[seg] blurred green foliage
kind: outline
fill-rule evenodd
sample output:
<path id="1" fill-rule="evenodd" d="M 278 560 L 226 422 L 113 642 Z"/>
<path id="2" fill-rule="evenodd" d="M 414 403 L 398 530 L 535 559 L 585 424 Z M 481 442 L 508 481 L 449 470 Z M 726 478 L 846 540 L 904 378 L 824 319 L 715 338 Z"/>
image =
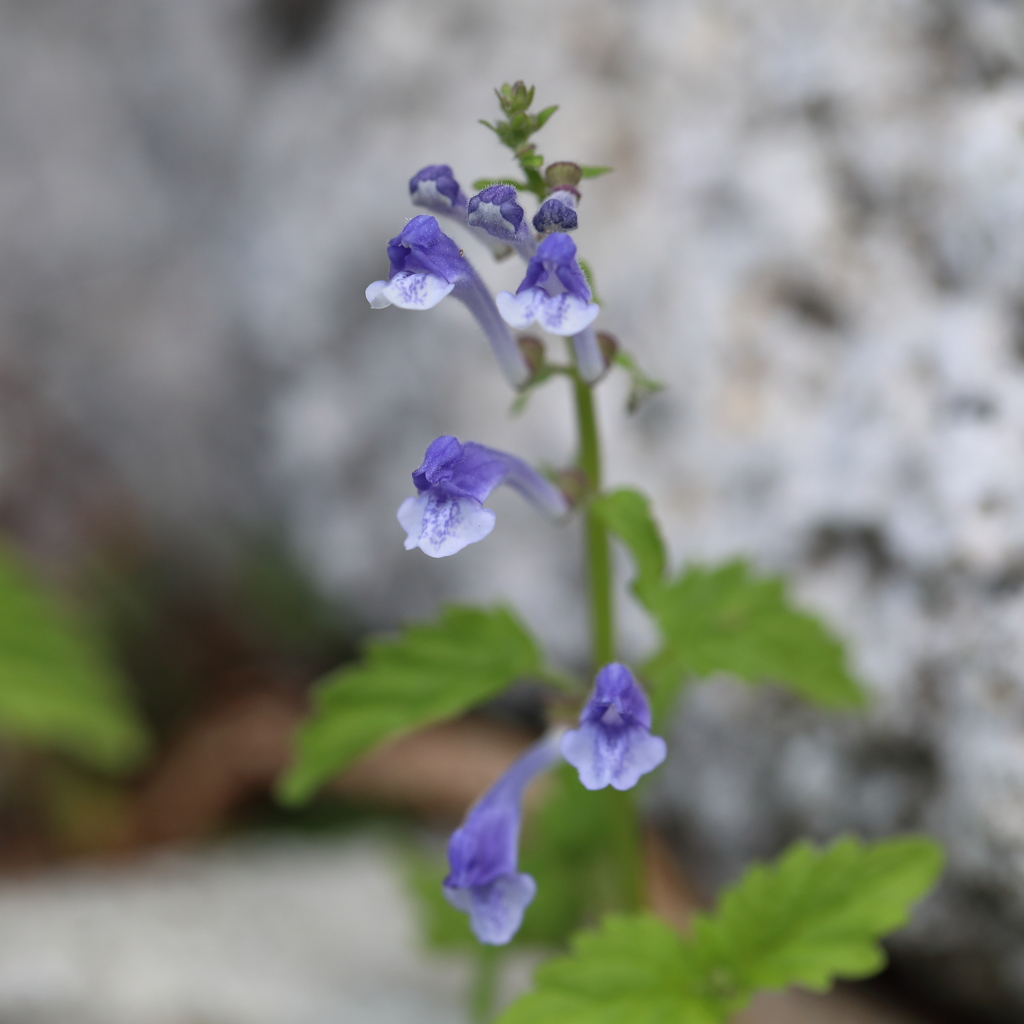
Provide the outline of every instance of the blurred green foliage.
<path id="1" fill-rule="evenodd" d="M 0 734 L 10 740 L 72 755 L 93 767 L 114 771 L 135 767 L 148 748 L 147 734 L 126 698 L 121 677 L 94 636 L 6 547 L 0 547 Z"/>

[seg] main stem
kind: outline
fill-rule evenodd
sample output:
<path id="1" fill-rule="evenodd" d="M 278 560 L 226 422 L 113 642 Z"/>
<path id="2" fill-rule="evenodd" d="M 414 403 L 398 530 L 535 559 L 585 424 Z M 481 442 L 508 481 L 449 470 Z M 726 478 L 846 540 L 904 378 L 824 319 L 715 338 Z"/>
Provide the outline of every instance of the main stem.
<path id="1" fill-rule="evenodd" d="M 594 513 L 588 500 L 584 518 L 586 560 L 591 618 L 592 648 L 595 670 L 614 660 L 614 635 L 611 567 L 608 535 L 605 526 Z M 598 431 L 592 390 L 578 376 L 574 375 L 574 394 L 579 437 L 579 466 L 588 480 L 588 499 L 599 493 L 602 485 L 600 441 Z"/>

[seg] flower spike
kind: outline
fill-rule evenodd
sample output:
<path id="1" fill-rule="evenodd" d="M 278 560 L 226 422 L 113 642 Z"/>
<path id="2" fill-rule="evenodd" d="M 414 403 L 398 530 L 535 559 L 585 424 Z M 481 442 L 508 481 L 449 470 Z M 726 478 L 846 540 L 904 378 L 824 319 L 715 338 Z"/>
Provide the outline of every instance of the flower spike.
<path id="1" fill-rule="evenodd" d="M 518 871 L 518 843 L 521 821 L 521 798 L 526 787 L 535 776 L 559 761 L 558 736 L 550 735 L 544 737 L 526 751 L 470 810 L 463 824 L 451 837 L 448 849 L 450 871 L 443 883 L 443 893 L 453 906 L 469 914 L 471 928 L 481 944 L 506 945 L 519 929 L 526 908 L 536 895 L 536 884 L 532 876 Z"/>
<path id="2" fill-rule="evenodd" d="M 423 310 L 432 308 L 450 294 L 464 303 L 476 319 L 488 339 L 503 372 L 514 387 L 520 388 L 530 379 L 531 369 L 499 313 L 489 292 L 455 242 L 441 231 L 436 219 L 428 215 L 419 215 L 408 222 L 400 234 L 388 242 L 388 252 L 391 265 L 388 281 L 375 281 L 366 288 L 366 297 L 372 308 L 379 309 L 392 304 L 404 309 Z"/>
<path id="3" fill-rule="evenodd" d="M 580 716 L 579 727 L 564 734 L 561 741 L 561 751 L 566 760 L 578 770 L 581 784 L 589 790 L 602 789 L 609 785 L 618 790 L 627 790 L 636 785 L 640 777 L 658 767 L 666 757 L 666 745 L 663 739 L 650 733 L 651 713 L 646 696 L 627 667 L 618 663 L 610 663 L 598 673 L 592 693 Z"/>
<path id="4" fill-rule="evenodd" d="M 407 499 L 399 508 L 396 518 L 407 533 L 405 549 L 419 548 L 428 555 L 437 558 L 453 555 L 468 545 L 484 539 L 494 529 L 495 513 L 482 505 L 494 489 L 504 483 L 516 489 L 541 512 L 551 518 L 559 518 L 568 512 L 569 501 L 558 488 L 520 459 L 473 442 L 462 444 L 454 436 L 440 436 L 428 447 L 422 465 L 411 475 L 419 495 Z"/>

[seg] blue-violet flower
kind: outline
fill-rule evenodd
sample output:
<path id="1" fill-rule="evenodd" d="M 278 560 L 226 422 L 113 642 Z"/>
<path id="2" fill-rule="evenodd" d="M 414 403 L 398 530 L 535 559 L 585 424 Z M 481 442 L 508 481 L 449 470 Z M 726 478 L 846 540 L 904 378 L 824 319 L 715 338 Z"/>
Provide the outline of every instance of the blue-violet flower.
<path id="1" fill-rule="evenodd" d="M 467 199 L 448 165 L 429 165 L 418 172 L 409 181 L 410 196 L 414 204 L 425 208 L 435 214 L 452 215 L 464 222 Z"/>
<path id="2" fill-rule="evenodd" d="M 542 240 L 530 261 L 525 275 L 515 295 L 509 292 L 500 292 L 496 298 L 497 307 L 505 321 L 514 328 L 523 329 L 536 322 L 551 333 L 572 337 L 579 371 L 585 381 L 592 384 L 604 373 L 606 366 L 597 338 L 591 326 L 599 311 L 599 306 L 591 301 L 591 290 L 576 258 L 576 245 L 567 234 L 556 231 Z"/>
<path id="3" fill-rule="evenodd" d="M 390 274 L 387 281 L 375 281 L 366 288 L 366 297 L 373 308 L 380 309 L 392 304 L 404 309 L 423 310 L 432 308 L 450 293 L 462 301 L 474 316 L 486 335 L 502 370 L 514 387 L 521 387 L 531 376 L 530 367 L 499 313 L 489 292 L 455 242 L 441 231 L 435 217 L 420 214 L 408 222 L 399 235 L 389 241 Z"/>
<path id="4" fill-rule="evenodd" d="M 553 191 L 543 202 L 534 217 L 532 222 L 535 230 L 542 235 L 554 232 L 568 232 L 576 229 L 578 225 L 577 207 L 579 194 L 574 187 L 562 186 Z"/>
<path id="5" fill-rule="evenodd" d="M 461 443 L 453 436 L 441 436 L 429 445 L 421 466 L 411 475 L 419 495 L 407 499 L 399 508 L 396 518 L 408 534 L 405 544 L 407 551 L 417 547 L 433 558 L 449 556 L 484 538 L 494 529 L 495 513 L 482 505 L 497 486 L 504 483 L 516 489 L 540 511 L 552 518 L 558 518 L 569 510 L 568 500 L 557 487 L 517 457 L 473 442 Z"/>
<path id="6" fill-rule="evenodd" d="M 467 212 L 469 226 L 481 228 L 494 238 L 513 247 L 525 259 L 529 260 L 535 252 L 536 243 L 530 231 L 523 208 L 519 205 L 516 188 L 507 184 L 494 184 L 469 199 Z"/>
<path id="7" fill-rule="evenodd" d="M 512 253 L 510 246 L 490 236 L 486 231 L 469 225 L 467 218 L 468 201 L 449 165 L 429 165 L 418 172 L 409 181 L 410 196 L 414 205 L 424 207 L 434 214 L 451 218 L 470 230 L 479 240 L 486 244 L 496 258 L 500 259 Z"/>
<path id="8" fill-rule="evenodd" d="M 481 944 L 506 945 L 519 929 L 526 908 L 536 895 L 536 884 L 532 876 L 518 871 L 518 843 L 521 821 L 521 798 L 526 787 L 535 775 L 553 765 L 559 758 L 557 737 L 547 735 L 529 748 L 470 810 L 463 824 L 451 837 L 448 848 L 450 872 L 443 883 L 443 893 L 453 906 L 469 914 L 471 928 Z"/>
<path id="9" fill-rule="evenodd" d="M 580 716 L 578 729 L 566 731 L 561 740 L 561 750 L 564 757 L 578 771 L 581 784 L 589 790 L 603 789 L 609 784 L 620 791 L 634 787 L 641 776 L 660 766 L 666 755 L 666 745 L 663 739 L 650 733 L 651 713 L 646 696 L 628 668 L 620 663 L 610 663 L 598 673 L 592 693 Z"/>

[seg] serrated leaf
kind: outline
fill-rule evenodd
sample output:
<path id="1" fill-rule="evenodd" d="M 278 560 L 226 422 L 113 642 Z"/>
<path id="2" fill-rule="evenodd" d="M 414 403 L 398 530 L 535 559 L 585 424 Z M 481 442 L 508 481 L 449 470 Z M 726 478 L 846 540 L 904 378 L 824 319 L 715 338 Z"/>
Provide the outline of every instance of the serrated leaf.
<path id="1" fill-rule="evenodd" d="M 692 937 L 682 940 L 664 923 L 649 915 L 609 916 L 599 929 L 574 936 L 571 954 L 544 963 L 536 973 L 536 991 L 520 998 L 499 1018 L 498 1024 L 721 1024 L 760 990 L 800 985 L 822 991 L 839 978 L 862 978 L 882 968 L 885 958 L 877 940 L 905 922 L 914 903 L 934 884 L 943 863 L 938 844 L 919 836 L 866 845 L 849 837 L 820 850 L 799 842 L 774 864 L 755 866 L 721 898 L 717 912 L 697 917 Z"/>
<path id="2" fill-rule="evenodd" d="M 795 985 L 825 991 L 837 979 L 865 978 L 883 968 L 886 957 L 878 939 L 905 924 L 912 907 L 935 883 L 943 864 L 943 852 L 933 840 L 910 836 L 866 845 L 854 838 L 842 838 L 823 850 L 802 842 L 793 845 L 775 864 L 754 866 L 723 896 L 714 915 L 696 919 L 692 942 L 697 961 L 706 977 L 722 989 L 731 989 L 744 1000 L 760 989 L 779 989 Z"/>
<path id="3" fill-rule="evenodd" d="M 582 178 L 594 178 L 609 173 L 613 172 L 614 168 L 607 166 L 585 165 L 581 167 Z"/>
<path id="4" fill-rule="evenodd" d="M 277 787 L 278 799 L 287 804 L 297 804 L 309 798 L 317 787 L 382 741 L 427 724 L 450 718 L 493 696 L 518 679 L 541 670 L 541 656 L 532 638 L 512 612 L 501 608 L 491 610 L 451 606 L 435 624 L 410 627 L 395 638 L 371 640 L 364 659 L 327 677 L 316 690 L 313 713 L 299 733 L 295 760 Z"/>
<path id="5" fill-rule="evenodd" d="M 864 695 L 846 669 L 844 647 L 818 619 L 794 606 L 781 579 L 755 576 L 744 562 L 737 560 L 716 568 L 691 566 L 677 580 L 660 589 L 650 607 L 661 628 L 664 645 L 642 671 L 651 686 L 656 712 L 663 713 L 668 707 L 681 680 L 687 676 L 703 677 L 722 671 L 750 683 L 773 682 L 823 706 L 836 708 L 862 706 Z"/>
<path id="6" fill-rule="evenodd" d="M 143 728 L 125 698 L 120 677 L 89 634 L 44 587 L 40 585 L 9 551 L 0 547 L 0 732 L 16 740 L 70 753 L 101 769 L 125 769 L 136 763 L 148 746 Z"/>
<path id="7" fill-rule="evenodd" d="M 636 568 L 636 574 L 633 584 L 634 592 L 646 603 L 655 600 L 657 593 L 663 586 L 666 563 L 664 543 L 651 514 L 648 499 L 637 490 L 621 489 L 601 496 L 591 503 L 591 508 L 609 530 L 625 544 L 633 558 Z"/>
<path id="8" fill-rule="evenodd" d="M 650 915 L 608 916 L 598 931 L 580 933 L 574 940 L 572 954 L 546 962 L 536 973 L 536 990 L 515 1001 L 498 1020 L 498 1024 L 675 1024 L 719 1024 L 723 1015 L 713 1001 L 691 994 L 698 988 L 692 965 L 679 937 L 664 923 Z"/>

